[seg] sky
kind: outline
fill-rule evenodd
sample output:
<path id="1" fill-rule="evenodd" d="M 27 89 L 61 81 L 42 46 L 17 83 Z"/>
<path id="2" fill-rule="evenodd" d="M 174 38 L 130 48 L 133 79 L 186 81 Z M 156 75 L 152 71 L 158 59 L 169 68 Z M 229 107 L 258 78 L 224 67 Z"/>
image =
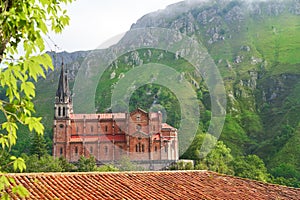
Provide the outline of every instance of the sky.
<path id="1" fill-rule="evenodd" d="M 131 25 L 144 15 L 150 12 L 156 11 L 160 9 L 164 9 L 167 5 L 182 1 L 183 0 L 76 0 L 71 4 L 67 5 L 66 8 L 71 19 L 70 24 L 61 34 L 57 35 L 53 34 L 49 34 L 50 39 L 45 37 L 47 49 L 59 52 L 62 51 L 72 52 L 82 50 L 91 50 L 97 48 L 102 44 L 113 37 L 124 33 L 130 29 Z"/>

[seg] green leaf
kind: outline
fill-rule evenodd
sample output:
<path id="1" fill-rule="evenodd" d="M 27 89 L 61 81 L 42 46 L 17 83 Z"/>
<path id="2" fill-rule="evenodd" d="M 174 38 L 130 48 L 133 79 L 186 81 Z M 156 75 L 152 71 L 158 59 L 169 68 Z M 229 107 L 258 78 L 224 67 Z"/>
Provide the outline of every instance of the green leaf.
<path id="1" fill-rule="evenodd" d="M 33 83 L 31 82 L 23 82 L 21 85 L 21 91 L 24 91 L 25 95 L 30 98 L 33 97 L 35 97 L 35 87 Z"/>
<path id="2" fill-rule="evenodd" d="M 14 194 L 18 194 L 21 198 L 29 197 L 30 193 L 29 192 L 25 187 L 21 185 L 16 185 L 18 186 L 14 186 L 12 189 L 12 191 Z"/>
<path id="3" fill-rule="evenodd" d="M 34 130 L 39 134 L 43 134 L 44 128 L 43 124 L 40 122 L 41 118 L 31 117 L 27 117 L 25 120 L 25 124 L 27 124 L 29 128 L 30 131 Z"/>
<path id="4" fill-rule="evenodd" d="M 18 170 L 21 172 L 24 172 L 22 171 L 27 169 L 26 168 L 25 162 L 23 158 L 18 158 L 14 160 L 13 163 L 13 167 L 15 171 Z"/>

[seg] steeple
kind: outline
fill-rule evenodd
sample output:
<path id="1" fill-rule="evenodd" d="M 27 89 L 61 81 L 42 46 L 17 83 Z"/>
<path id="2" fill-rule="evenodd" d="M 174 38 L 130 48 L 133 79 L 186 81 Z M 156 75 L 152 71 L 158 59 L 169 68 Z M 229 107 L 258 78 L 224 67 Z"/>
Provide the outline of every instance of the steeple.
<path id="1" fill-rule="evenodd" d="M 69 118 L 71 113 L 73 113 L 72 99 L 70 90 L 69 89 L 68 79 L 68 75 L 64 68 L 64 64 L 62 63 L 60 76 L 58 86 L 58 88 L 56 92 L 55 103 L 55 118 L 58 119 L 64 119 Z"/>
<path id="2" fill-rule="evenodd" d="M 68 77 L 67 73 L 64 69 L 64 64 L 62 61 L 61 71 L 59 80 L 58 87 L 56 94 L 56 103 L 66 103 L 71 102 L 71 96 L 68 83 Z"/>

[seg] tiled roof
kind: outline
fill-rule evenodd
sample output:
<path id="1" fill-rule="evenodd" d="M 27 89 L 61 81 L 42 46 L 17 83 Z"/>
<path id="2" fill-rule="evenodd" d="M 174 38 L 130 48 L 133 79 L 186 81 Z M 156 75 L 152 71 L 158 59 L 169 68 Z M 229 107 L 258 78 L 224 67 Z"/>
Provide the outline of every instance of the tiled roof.
<path id="1" fill-rule="evenodd" d="M 166 123 L 162 123 L 162 129 L 169 129 L 175 131 L 173 130 L 177 130 L 175 128 Z"/>
<path id="2" fill-rule="evenodd" d="M 21 174 L 8 174 L 8 176 L 15 178 L 17 184 L 22 184 L 27 188 L 31 195 L 29 199 L 123 199 L 210 199 L 214 200 L 221 199 L 239 199 L 237 200 L 251 199 L 255 200 L 262 199 L 286 199 L 291 200 L 300 198 L 300 189 L 292 188 L 264 183 L 256 181 L 218 174 L 219 173 L 204 171 L 165 171 L 161 172 L 126 172 L 104 173 L 43 173 Z M 18 199 L 18 197 L 12 195 L 12 199 Z"/>
<path id="3" fill-rule="evenodd" d="M 98 114 L 70 114 L 70 118 L 76 120 L 83 120 L 84 118 L 88 120 L 101 119 L 113 119 L 111 118 L 118 119 L 125 119 L 125 115 L 127 114 L 123 113 L 100 113 Z"/>

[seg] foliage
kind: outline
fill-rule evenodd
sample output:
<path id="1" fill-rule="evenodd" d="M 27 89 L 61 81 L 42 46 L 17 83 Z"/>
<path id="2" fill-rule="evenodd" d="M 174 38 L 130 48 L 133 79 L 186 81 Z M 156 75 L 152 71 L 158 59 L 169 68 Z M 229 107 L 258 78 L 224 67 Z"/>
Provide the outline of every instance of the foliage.
<path id="1" fill-rule="evenodd" d="M 77 171 L 82 172 L 96 171 L 97 170 L 96 161 L 94 157 L 92 156 L 88 158 L 84 157 L 85 156 L 80 156 L 80 158 L 77 164 Z"/>
<path id="2" fill-rule="evenodd" d="M 247 156 L 243 156 L 235 158 L 232 164 L 234 172 L 234 175 L 245 178 L 247 178 L 262 181 L 266 182 L 269 181 L 269 176 L 270 176 L 267 172 L 267 170 L 263 161 L 256 155 L 249 155 Z"/>
<path id="3" fill-rule="evenodd" d="M 64 171 L 64 170 L 61 163 L 58 158 L 53 158 L 53 156 L 47 154 L 42 156 L 39 159 L 39 156 L 35 154 L 36 155 L 27 156 L 26 154 L 22 154 L 22 156 L 24 159 L 26 163 L 26 172 L 60 172 Z"/>
<path id="4" fill-rule="evenodd" d="M 2 117 L 0 123 L 0 142 L 2 151 L 9 150 L 16 144 L 18 125 L 17 123 L 26 125 L 30 131 L 34 131 L 38 134 L 42 134 L 45 128 L 41 123 L 41 118 L 32 116 L 35 110 L 32 100 L 35 96 L 35 87 L 32 81 L 37 81 L 39 76 L 45 77 L 45 72 L 53 68 L 51 58 L 46 54 L 41 54 L 45 48 L 43 39 L 43 35 L 47 34 L 49 30 L 47 25 L 48 19 L 51 23 L 50 29 L 57 33 L 61 32 L 65 26 L 69 24 L 69 18 L 64 10 L 60 7 L 61 3 L 67 3 L 73 0 L 60 0 L 56 1 L 44 0 L 26 0 L 28 1 L 18 0 L 15 1 L 9 0 L 0 1 L 0 64 L 5 67 L 0 69 L 0 84 L 1 90 L 5 90 L 6 97 L 0 99 L 0 112 Z M 12 156 L 10 159 L 14 169 L 22 171 L 26 168 L 23 158 L 17 158 Z M 0 192 L 1 196 L 5 195 L 5 189 L 10 184 L 2 174 L 0 180 Z M 12 190 L 16 192 L 22 197 L 26 196 L 25 188 L 16 185 Z M 18 57 L 16 55 L 21 44 L 25 55 Z M 1 167 L 0 171 L 4 170 Z"/>
<path id="5" fill-rule="evenodd" d="M 233 159 L 233 157 L 230 152 L 231 152 L 230 148 L 226 147 L 226 146 L 222 141 L 218 141 L 216 145 L 207 156 L 206 156 L 198 161 L 195 167 L 195 169 L 205 169 L 225 174 L 233 174 L 233 171 L 230 165 L 230 164 Z"/>
<path id="6" fill-rule="evenodd" d="M 119 171 L 119 169 L 112 165 L 103 165 L 99 167 L 97 167 L 96 171 L 101 172 L 115 172 Z"/>
<path id="7" fill-rule="evenodd" d="M 130 161 L 129 157 L 125 156 L 121 156 L 123 157 L 118 161 L 117 165 L 116 165 L 119 170 L 122 171 L 143 171 L 144 169 L 144 168 Z"/>
<path id="8" fill-rule="evenodd" d="M 169 168 L 171 170 L 192 170 L 194 169 L 194 165 L 192 160 L 190 161 L 185 161 L 181 160 L 177 162 L 176 163 L 171 165 Z"/>
<path id="9" fill-rule="evenodd" d="M 47 148 L 45 140 L 43 136 L 44 135 L 34 134 L 30 147 L 30 155 L 37 155 L 39 159 L 40 158 L 45 155 L 47 154 Z"/>
<path id="10" fill-rule="evenodd" d="M 300 187 L 300 174 L 299 172 L 294 165 L 287 163 L 283 163 L 271 169 L 272 179 L 272 183 L 273 183 L 290 186 L 293 187 Z"/>
<path id="11" fill-rule="evenodd" d="M 77 167 L 76 169 L 76 166 L 71 163 L 68 162 L 64 157 L 60 157 L 59 160 L 60 165 L 62 169 L 62 172 L 72 172 L 76 171 Z"/>

